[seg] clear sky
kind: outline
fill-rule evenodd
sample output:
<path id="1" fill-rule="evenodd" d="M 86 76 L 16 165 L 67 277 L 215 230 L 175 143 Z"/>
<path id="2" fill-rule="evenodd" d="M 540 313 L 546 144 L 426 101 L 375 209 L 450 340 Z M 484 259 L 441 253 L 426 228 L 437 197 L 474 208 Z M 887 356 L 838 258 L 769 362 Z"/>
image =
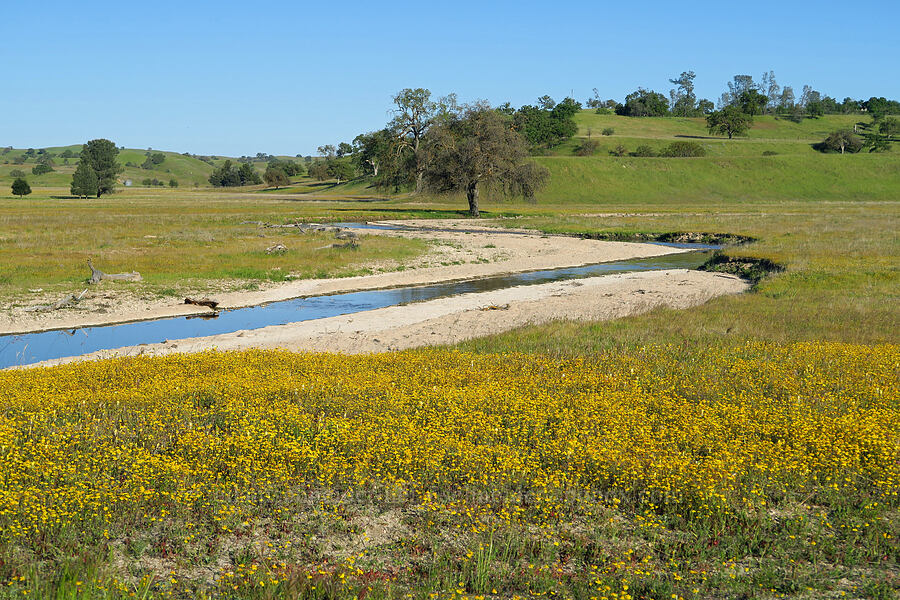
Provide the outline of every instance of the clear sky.
<path id="1" fill-rule="evenodd" d="M 598 87 L 602 97 L 619 99 L 640 86 L 668 93 L 668 80 L 686 70 L 695 70 L 698 96 L 716 100 L 734 74 L 759 75 L 773 69 L 780 85 L 792 85 L 798 94 L 804 83 L 838 99 L 883 96 L 900 100 L 900 1 L 872 0 L 856 5 L 845 1 L 665 2 L 611 2 L 571 0 L 567 2 L 426 2 L 345 0 L 338 2 L 145 0 L 141 2 L 90 0 L 44 0 L 4 5 L 0 21 L 5 56 L 0 95 L 0 145 L 41 148 L 106 137 L 121 145 L 206 154 L 313 154 L 318 145 L 352 140 L 356 134 L 384 126 L 394 93 L 405 87 L 428 87 L 437 97 L 455 91 L 462 102 L 480 99 L 521 106 L 546 93 L 559 100 L 570 94 L 582 102 Z"/>

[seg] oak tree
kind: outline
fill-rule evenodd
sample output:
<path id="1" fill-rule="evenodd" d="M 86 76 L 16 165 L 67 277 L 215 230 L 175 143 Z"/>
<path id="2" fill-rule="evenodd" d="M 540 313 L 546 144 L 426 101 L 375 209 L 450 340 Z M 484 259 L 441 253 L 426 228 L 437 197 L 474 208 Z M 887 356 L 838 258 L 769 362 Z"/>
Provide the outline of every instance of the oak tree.
<path id="1" fill-rule="evenodd" d="M 471 216 L 479 217 L 479 186 L 497 184 L 507 191 L 531 198 L 547 181 L 549 174 L 545 168 L 526 162 L 527 144 L 523 136 L 513 129 L 508 117 L 484 104 L 475 104 L 435 125 L 424 138 L 423 146 L 425 161 L 423 175 L 425 186 L 436 192 L 465 191 Z"/>

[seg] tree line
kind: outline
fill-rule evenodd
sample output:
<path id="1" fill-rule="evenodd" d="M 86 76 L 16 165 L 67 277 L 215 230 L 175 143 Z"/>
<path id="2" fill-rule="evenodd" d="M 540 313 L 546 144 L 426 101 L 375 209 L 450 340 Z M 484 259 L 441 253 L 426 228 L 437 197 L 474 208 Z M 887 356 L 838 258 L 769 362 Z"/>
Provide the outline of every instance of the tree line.
<path id="1" fill-rule="evenodd" d="M 733 76 L 715 104 L 709 99 L 697 98 L 694 82 L 696 75 L 694 71 L 685 71 L 668 81 L 675 86 L 666 94 L 641 87 L 626 96 L 622 102 L 601 99 L 598 89 L 594 88 L 594 95 L 586 101 L 586 106 L 601 113 L 605 112 L 634 117 L 658 116 L 703 117 L 730 107 L 740 109 L 741 113 L 752 116 L 767 114 L 780 115 L 795 119 L 814 118 L 827 114 L 849 114 L 865 112 L 877 120 L 887 115 L 900 114 L 900 102 L 882 97 L 872 97 L 867 100 L 847 97 L 840 101 L 807 85 L 797 94 L 792 86 L 780 86 L 773 70 L 762 74 L 757 82 L 751 75 L 743 74 Z"/>

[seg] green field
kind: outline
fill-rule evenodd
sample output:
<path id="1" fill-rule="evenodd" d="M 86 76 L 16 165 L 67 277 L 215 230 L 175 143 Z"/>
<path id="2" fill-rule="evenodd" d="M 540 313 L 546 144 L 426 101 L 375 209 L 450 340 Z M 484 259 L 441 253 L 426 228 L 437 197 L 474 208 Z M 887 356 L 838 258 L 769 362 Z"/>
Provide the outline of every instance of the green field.
<path id="1" fill-rule="evenodd" d="M 900 153 L 821 154 L 811 147 L 830 131 L 852 125 L 860 116 L 831 116 L 799 123 L 765 117 L 742 139 L 710 138 L 700 119 L 634 119 L 582 111 L 578 134 L 602 141 L 595 157 L 574 157 L 575 139 L 536 160 L 551 170 L 550 184 L 531 204 L 484 192 L 482 223 L 612 239 L 646 239 L 672 233 L 735 234 L 755 241 L 721 251 L 736 263 L 764 260 L 779 266 L 743 295 L 722 297 L 688 310 L 658 309 L 644 315 L 597 323 L 565 321 L 536 325 L 442 349 L 354 358 L 270 353 L 222 354 L 114 361 L 9 374 L 8 396 L 0 408 L 0 454 L 19 446 L 16 465 L 53 464 L 53 478 L 34 467 L 15 481 L 4 518 L 22 528 L 0 547 L 0 599 L 44 594 L 60 598 L 189 597 L 280 598 L 482 598 L 537 597 L 651 599 L 898 598 L 900 518 L 897 491 L 897 345 L 900 339 Z M 368 260 L 404 262 L 426 250 L 425 243 L 364 237 L 359 251 L 315 251 L 325 240 L 241 223 L 245 221 L 287 222 L 464 217 L 465 198 L 382 194 L 361 180 L 340 185 L 300 178 L 283 190 L 194 188 L 126 190 L 99 200 L 70 199 L 62 175 L 25 198 L 0 198 L 0 297 L 12 302 L 32 287 L 69 291 L 88 277 L 82 262 L 90 255 L 108 271 L 141 270 L 146 294 L 262 281 L 359 273 Z M 661 147 L 680 138 L 699 142 L 709 151 L 704 158 L 619 158 L 607 153 L 614 145 Z M 722 511 L 683 502 L 688 481 L 729 505 Z M 131 501 L 107 507 L 106 477 Z M 596 474 L 603 464 L 620 469 L 585 483 L 569 479 L 574 472 Z M 270 257 L 261 250 L 279 240 L 293 249 L 287 256 Z M 46 512 L 69 515 L 71 526 L 39 524 Z M 290 469 L 312 464 L 301 485 Z M 697 474 L 716 465 L 716 480 Z"/>

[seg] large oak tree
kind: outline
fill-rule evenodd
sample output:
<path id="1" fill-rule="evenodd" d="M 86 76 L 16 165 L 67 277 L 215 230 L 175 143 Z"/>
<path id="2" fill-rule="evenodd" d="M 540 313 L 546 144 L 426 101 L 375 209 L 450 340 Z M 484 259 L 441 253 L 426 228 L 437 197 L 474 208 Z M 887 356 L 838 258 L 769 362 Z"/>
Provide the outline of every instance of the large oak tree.
<path id="1" fill-rule="evenodd" d="M 527 161 L 527 144 L 523 136 L 512 128 L 509 117 L 483 104 L 476 104 L 447 117 L 432 127 L 422 141 L 424 162 L 423 179 L 428 189 L 438 192 L 465 191 L 471 216 L 479 217 L 479 186 L 495 184 L 502 186 L 504 190 L 530 197 L 546 183 L 550 173 L 544 168 Z"/>

